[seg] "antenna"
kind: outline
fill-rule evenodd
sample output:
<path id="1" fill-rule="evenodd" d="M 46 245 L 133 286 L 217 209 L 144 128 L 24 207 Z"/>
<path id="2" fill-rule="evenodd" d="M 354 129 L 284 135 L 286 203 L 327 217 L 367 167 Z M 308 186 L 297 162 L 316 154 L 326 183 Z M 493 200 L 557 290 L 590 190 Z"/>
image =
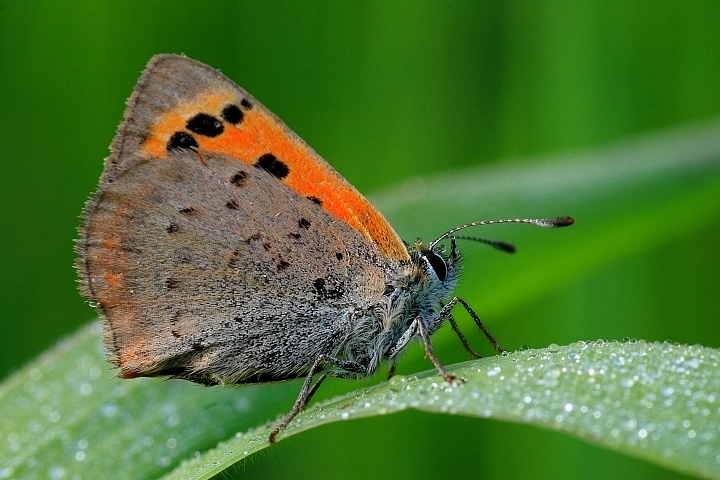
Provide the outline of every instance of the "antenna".
<path id="1" fill-rule="evenodd" d="M 460 230 L 475 226 L 508 223 L 520 223 L 531 224 L 543 227 L 559 228 L 572 225 L 574 223 L 574 219 L 569 216 L 563 216 L 562 217 L 533 219 L 502 219 L 479 221 L 466 224 L 460 225 L 444 233 L 430 244 L 428 248 L 429 250 L 433 250 L 436 245 L 441 241 L 456 232 Z M 502 250 L 506 250 L 505 248 L 498 246 L 495 248 L 499 248 Z M 483 243 L 488 243 L 493 244 L 492 241 Z"/>
<path id="2" fill-rule="evenodd" d="M 486 244 L 492 247 L 507 253 L 515 253 L 516 249 L 514 245 L 508 242 L 492 240 L 473 236 L 459 235 L 461 236 L 454 236 L 452 237 L 458 240 L 467 240 L 474 241 L 480 243 Z"/>

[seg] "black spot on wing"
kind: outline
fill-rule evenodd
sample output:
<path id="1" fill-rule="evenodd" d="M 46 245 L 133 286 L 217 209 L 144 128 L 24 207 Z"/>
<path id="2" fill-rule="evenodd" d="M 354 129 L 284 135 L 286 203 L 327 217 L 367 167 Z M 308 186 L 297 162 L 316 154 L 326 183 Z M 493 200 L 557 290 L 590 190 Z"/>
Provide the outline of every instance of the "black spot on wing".
<path id="1" fill-rule="evenodd" d="M 231 177 L 230 182 L 232 184 L 238 187 L 241 187 L 245 185 L 248 174 L 243 171 L 239 171 Z"/>
<path id="2" fill-rule="evenodd" d="M 301 218 L 298 223 L 301 228 L 310 229 L 308 228 L 312 225 L 311 224 L 307 219 L 303 218 Z"/>
<path id="3" fill-rule="evenodd" d="M 228 261 L 227 265 L 231 268 L 235 268 L 239 262 L 241 254 L 240 248 L 236 248 L 233 252 Z"/>
<path id="4" fill-rule="evenodd" d="M 325 279 L 321 278 L 318 278 L 313 281 L 313 286 L 316 292 L 320 298 L 327 299 L 338 299 L 344 295 L 344 291 L 340 288 L 335 289 L 331 289 L 327 288 Z"/>
<path id="5" fill-rule="evenodd" d="M 239 124 L 243 120 L 244 114 L 238 106 L 234 104 L 230 104 L 225 106 L 221 114 L 222 118 L 229 123 L 235 125 Z"/>
<path id="6" fill-rule="evenodd" d="M 233 199 L 231 199 L 227 201 L 225 205 L 226 207 L 227 208 L 231 210 L 238 210 L 239 206 L 239 204 Z"/>
<path id="7" fill-rule="evenodd" d="M 197 134 L 209 137 L 216 137 L 223 133 L 224 129 L 222 122 L 213 116 L 205 113 L 201 113 L 196 115 L 187 122 L 186 127 L 189 130 Z"/>
<path id="8" fill-rule="evenodd" d="M 318 278 L 313 281 L 313 285 L 317 293 L 322 296 L 324 291 L 325 291 L 325 280 L 322 278 Z"/>
<path id="9" fill-rule="evenodd" d="M 246 99 L 242 99 L 241 101 L 241 105 L 246 109 L 252 109 L 253 107 L 252 103 L 248 100 Z"/>
<path id="10" fill-rule="evenodd" d="M 263 155 L 255 162 L 254 166 L 262 169 L 279 179 L 284 179 L 288 175 L 290 171 L 288 167 L 285 163 L 278 159 L 272 153 L 268 153 Z"/>
<path id="11" fill-rule="evenodd" d="M 306 197 L 314 203 L 318 205 L 322 205 L 322 200 L 316 197 L 312 196 L 310 196 Z"/>
<path id="12" fill-rule="evenodd" d="M 182 131 L 178 131 L 171 136 L 167 144 L 166 149 L 169 152 L 176 150 L 188 149 L 193 150 L 197 150 L 199 146 L 197 142 L 194 137 L 190 134 L 186 132 Z"/>
<path id="13" fill-rule="evenodd" d="M 179 230 L 179 228 L 176 222 L 171 220 L 166 230 L 169 233 L 177 233 Z"/>

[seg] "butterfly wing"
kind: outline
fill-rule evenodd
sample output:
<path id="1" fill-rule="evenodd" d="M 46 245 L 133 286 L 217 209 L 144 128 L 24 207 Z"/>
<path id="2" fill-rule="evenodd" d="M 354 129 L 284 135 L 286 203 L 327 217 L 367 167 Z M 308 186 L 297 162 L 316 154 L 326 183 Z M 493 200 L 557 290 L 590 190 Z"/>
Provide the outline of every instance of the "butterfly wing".
<path id="1" fill-rule="evenodd" d="M 352 330 L 353 315 L 381 297 L 389 271 L 406 259 L 407 251 L 383 217 L 332 168 L 251 96 L 211 68 L 183 57 L 161 56 L 152 59 L 132 96 L 97 191 L 86 207 L 78 248 L 83 294 L 95 302 L 106 321 L 106 344 L 124 376 L 173 375 L 205 383 L 226 383 L 302 376 L 319 353 L 333 353 Z"/>
<path id="2" fill-rule="evenodd" d="M 313 200 L 334 216 L 356 229 L 390 261 L 407 261 L 409 257 L 405 246 L 384 217 L 350 184 L 310 147 L 279 119 L 244 90 L 212 68 L 199 62 L 178 55 L 158 55 L 150 61 L 128 103 L 126 118 L 112 146 L 113 154 L 106 164 L 105 179 L 109 180 L 142 159 L 165 158 L 173 147 L 187 146 L 198 150 L 224 153 L 248 164 L 257 165 L 272 173 L 292 190 Z"/>

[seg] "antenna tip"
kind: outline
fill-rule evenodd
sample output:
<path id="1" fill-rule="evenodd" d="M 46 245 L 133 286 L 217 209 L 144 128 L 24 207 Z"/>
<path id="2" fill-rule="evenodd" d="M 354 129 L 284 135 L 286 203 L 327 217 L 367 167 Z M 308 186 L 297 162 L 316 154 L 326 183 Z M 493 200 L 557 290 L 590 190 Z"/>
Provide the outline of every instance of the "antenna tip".
<path id="1" fill-rule="evenodd" d="M 561 216 L 563 217 L 558 217 L 551 219 L 549 219 L 549 225 L 553 227 L 564 227 L 572 225 L 574 221 L 573 217 L 567 216 Z"/>
<path id="2" fill-rule="evenodd" d="M 494 246 L 498 249 L 505 252 L 510 253 L 515 253 L 516 249 L 514 245 L 506 242 L 494 242 L 493 245 Z"/>

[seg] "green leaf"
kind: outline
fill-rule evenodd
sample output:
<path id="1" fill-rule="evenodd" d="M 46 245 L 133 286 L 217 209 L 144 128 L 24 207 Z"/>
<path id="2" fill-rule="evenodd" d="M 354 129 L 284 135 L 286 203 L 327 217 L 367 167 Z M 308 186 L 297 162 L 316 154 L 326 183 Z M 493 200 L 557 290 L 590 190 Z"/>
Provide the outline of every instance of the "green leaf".
<path id="1" fill-rule="evenodd" d="M 289 397 L 294 396 L 294 386 L 286 384 L 272 386 L 268 389 L 253 386 L 245 388 L 208 388 L 178 380 L 141 379 L 130 381 L 120 380 L 105 359 L 101 342 L 101 327 L 95 322 L 64 341 L 12 376 L 0 386 L 0 438 L 4 439 L 0 453 L 0 478 L 107 478 L 108 472 L 118 472 L 118 478 L 152 478 L 160 475 L 179 460 L 212 446 L 243 428 L 266 421 L 285 406 L 283 390 L 290 388 Z"/>
<path id="2" fill-rule="evenodd" d="M 483 255 L 481 269 L 476 255 L 467 254 L 461 294 L 483 305 L 483 316 L 494 317 L 562 285 L 587 276 L 614 261 L 698 231 L 718 221 L 720 205 L 720 124 L 713 121 L 593 151 L 464 172 L 429 180 L 415 179 L 377 198 L 377 203 L 404 236 L 434 237 L 456 224 L 487 217 L 574 215 L 578 223 L 571 228 L 552 231 L 529 227 L 496 227 L 491 236 L 511 235 L 524 253 L 509 260 L 503 255 Z M 720 477 L 716 468 L 718 409 L 712 405 L 719 392 L 712 373 L 715 351 L 696 347 L 638 344 L 592 344 L 541 351 L 529 351 L 458 366 L 468 383 L 460 388 L 431 387 L 438 380 L 427 377 L 407 381 L 407 389 L 398 378 L 392 384 L 349 395 L 347 401 L 307 412 L 286 432 L 286 436 L 309 427 L 315 418 L 398 410 L 397 398 L 417 399 L 417 408 L 429 408 L 432 400 L 438 410 L 452 398 L 458 413 L 503 418 L 558 429 L 681 471 Z M 291 382 L 235 388 L 207 388 L 185 382 L 150 379 L 119 380 L 104 358 L 98 324 L 82 330 L 0 384 L 0 478 L 104 478 L 110 471 L 123 478 L 157 478 L 236 433 L 264 423 L 289 410 L 300 384 Z M 266 432 L 259 430 L 255 434 L 242 436 L 182 467 L 172 475 L 206 478 L 189 474 L 195 467 L 220 460 L 224 466 L 244 451 L 262 448 Z M 518 407 L 525 399 L 546 400 L 541 391 L 532 390 L 532 378 L 548 382 L 560 370 L 557 386 L 547 385 L 549 403 L 538 404 L 537 416 L 529 415 L 530 407 Z M 513 401 L 504 408 L 489 407 L 495 400 L 481 396 L 486 383 L 497 398 L 507 394 Z M 592 389 L 584 388 L 593 376 L 611 404 L 593 402 Z M 620 358 L 631 363 L 639 379 L 618 376 Z M 453 339 L 446 328 L 432 339 L 438 351 Z M 585 424 L 582 406 L 599 413 L 604 422 Z M 422 349 L 413 348 L 403 361 L 407 365 L 422 356 Z M 485 399 L 484 411 L 473 408 L 473 391 Z M 493 281 L 481 292 L 476 271 Z M 368 395 L 372 395 L 372 410 L 356 407 Z M 569 362 L 571 349 L 577 353 L 579 363 Z M 556 408 L 573 405 L 567 416 Z M 647 437 L 641 438 L 640 430 L 647 425 Z M 574 367 L 563 373 L 559 364 Z M 671 392 L 658 385 L 671 385 Z"/>
<path id="3" fill-rule="evenodd" d="M 327 423 L 378 415 L 384 415 L 412 408 L 430 412 L 491 418 L 529 424 L 566 433 L 694 475 L 720 478 L 720 351 L 703 347 L 631 341 L 627 342 L 580 342 L 567 346 L 524 351 L 454 365 L 449 371 L 465 381 L 451 386 L 432 371 L 407 377 L 395 377 L 386 383 L 351 393 L 312 408 L 297 417 L 279 438 L 283 438 Z M 273 424 L 237 436 L 198 458 L 184 464 L 163 479 L 206 479 L 267 445 L 267 439 Z"/>

